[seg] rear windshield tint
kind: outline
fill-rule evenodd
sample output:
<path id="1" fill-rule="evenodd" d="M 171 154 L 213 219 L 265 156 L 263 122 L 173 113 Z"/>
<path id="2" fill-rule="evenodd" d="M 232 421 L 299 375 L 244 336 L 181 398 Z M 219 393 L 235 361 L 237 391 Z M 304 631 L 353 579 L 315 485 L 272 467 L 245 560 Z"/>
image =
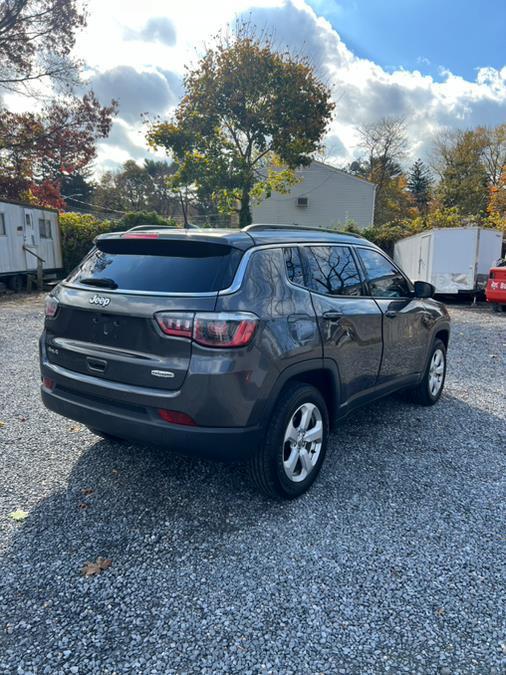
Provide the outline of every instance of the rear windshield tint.
<path id="1" fill-rule="evenodd" d="M 100 280 L 105 280 L 114 288 L 127 291 L 165 292 L 178 293 L 197 293 L 218 291 L 228 287 L 233 279 L 243 252 L 237 249 L 224 245 L 191 241 L 133 240 L 110 239 L 97 241 L 97 246 L 70 275 L 66 281 L 73 283 L 81 283 L 85 280 L 90 289 L 94 289 L 93 280 L 97 280 L 96 287 L 107 288 L 106 284 L 101 284 Z"/>

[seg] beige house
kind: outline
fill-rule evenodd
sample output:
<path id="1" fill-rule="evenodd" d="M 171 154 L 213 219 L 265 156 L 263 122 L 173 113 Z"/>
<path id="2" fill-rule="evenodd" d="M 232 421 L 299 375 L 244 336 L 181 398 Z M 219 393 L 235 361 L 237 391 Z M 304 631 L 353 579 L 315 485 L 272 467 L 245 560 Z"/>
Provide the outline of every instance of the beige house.
<path id="1" fill-rule="evenodd" d="M 301 181 L 291 189 L 290 194 L 273 193 L 271 197 L 260 204 L 252 207 L 252 223 L 291 224 L 327 228 L 342 225 L 350 221 L 362 229 L 372 224 L 374 216 L 375 185 L 366 180 L 351 175 L 330 165 L 314 160 L 310 166 L 301 168 L 295 172 Z"/>

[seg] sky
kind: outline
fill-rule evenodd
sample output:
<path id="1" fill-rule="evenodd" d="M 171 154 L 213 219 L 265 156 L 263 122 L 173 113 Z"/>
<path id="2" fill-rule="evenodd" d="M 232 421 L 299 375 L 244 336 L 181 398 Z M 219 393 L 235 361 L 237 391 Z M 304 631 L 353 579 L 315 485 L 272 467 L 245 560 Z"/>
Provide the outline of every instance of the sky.
<path id="1" fill-rule="evenodd" d="M 274 34 L 276 43 L 308 56 L 320 77 L 330 86 L 336 105 L 335 116 L 325 142 L 325 159 L 339 167 L 360 155 L 356 127 L 391 115 L 405 118 L 409 137 L 409 160 L 429 157 L 432 137 L 443 127 L 460 128 L 506 123 L 506 0 L 489 0 L 485 3 L 471 0 L 206 0 L 90 0 L 88 26 L 78 39 L 76 52 L 85 61 L 87 80 L 104 103 L 118 98 L 120 107 L 110 138 L 99 146 L 97 172 L 116 168 L 129 158 L 139 160 L 152 155 L 145 146 L 141 113 L 169 118 L 182 93 L 181 79 L 185 66 L 195 64 L 214 34 L 240 17 L 248 17 L 255 25 Z"/>

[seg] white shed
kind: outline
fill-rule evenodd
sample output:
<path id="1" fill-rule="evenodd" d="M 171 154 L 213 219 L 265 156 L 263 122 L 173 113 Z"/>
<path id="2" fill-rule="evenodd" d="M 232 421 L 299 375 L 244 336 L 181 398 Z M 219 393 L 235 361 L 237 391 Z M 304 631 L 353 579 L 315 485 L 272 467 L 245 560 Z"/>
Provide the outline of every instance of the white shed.
<path id="1" fill-rule="evenodd" d="M 15 202 L 0 201 L 0 281 L 5 281 L 13 288 L 19 288 L 23 276 L 36 271 L 40 260 L 44 274 L 60 271 L 63 267 L 58 214 L 56 210 Z"/>
<path id="2" fill-rule="evenodd" d="M 362 229 L 371 225 L 374 217 L 375 185 L 366 180 L 356 177 L 336 168 L 318 161 L 313 161 L 310 166 L 300 168 L 296 172 L 301 181 L 292 188 L 289 194 L 274 193 L 260 204 L 252 207 L 252 223 L 291 224 L 329 228 L 343 225 L 348 221 L 353 221 L 355 225 Z"/>

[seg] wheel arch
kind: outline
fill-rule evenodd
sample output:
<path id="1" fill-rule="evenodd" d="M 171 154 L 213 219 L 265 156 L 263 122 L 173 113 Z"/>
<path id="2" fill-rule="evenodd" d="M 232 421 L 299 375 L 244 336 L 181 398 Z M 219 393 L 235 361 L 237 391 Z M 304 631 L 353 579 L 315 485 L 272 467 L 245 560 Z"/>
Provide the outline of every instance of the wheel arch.
<path id="1" fill-rule="evenodd" d="M 337 418 L 337 412 L 340 396 L 339 374 L 335 362 L 330 359 L 316 359 L 300 363 L 286 369 L 280 374 L 269 397 L 265 418 L 267 423 L 276 402 L 283 390 L 294 383 L 310 384 L 320 392 L 326 402 L 329 416 L 330 428 L 334 428 Z"/>

